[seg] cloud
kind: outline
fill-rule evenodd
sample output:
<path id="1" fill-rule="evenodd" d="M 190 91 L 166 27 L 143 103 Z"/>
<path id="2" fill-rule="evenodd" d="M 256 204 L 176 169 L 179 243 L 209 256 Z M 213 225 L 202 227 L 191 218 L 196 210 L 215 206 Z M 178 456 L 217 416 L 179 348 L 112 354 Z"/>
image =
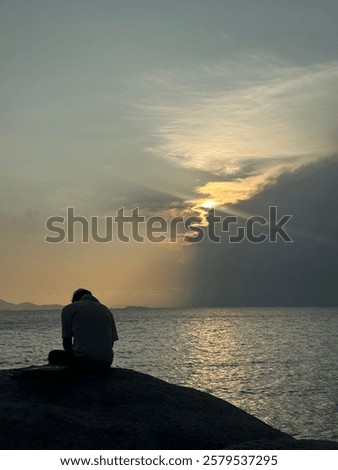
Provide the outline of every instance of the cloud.
<path id="1" fill-rule="evenodd" d="M 320 155 L 326 155 L 336 150 L 335 129 L 335 115 L 338 103 L 338 98 L 335 92 L 338 75 L 338 62 L 331 62 L 306 66 L 293 66 L 271 59 L 246 55 L 242 61 L 229 62 L 213 67 L 207 67 L 200 71 L 198 83 L 194 80 L 191 86 L 181 93 L 182 102 L 174 101 L 170 106 L 156 103 L 149 109 L 158 114 L 160 124 L 154 133 L 159 143 L 149 148 L 152 153 L 180 167 L 192 169 L 207 170 L 230 180 L 247 172 L 250 164 L 252 172 L 269 169 L 277 165 L 292 165 Z M 178 92 L 184 90 L 183 84 L 176 79 Z M 175 87 L 168 76 L 168 89 Z M 189 78 L 183 75 L 182 82 Z"/>
<path id="2" fill-rule="evenodd" d="M 205 241 L 192 247 L 194 258 L 191 270 L 193 288 L 191 294 L 191 305 L 236 306 L 303 306 L 338 305 L 338 241 L 338 202 L 336 196 L 336 183 L 338 179 L 338 157 L 334 156 L 330 158 L 322 159 L 296 170 L 283 174 L 273 183 L 251 199 L 232 206 L 232 213 L 267 216 L 270 204 L 277 206 L 279 217 L 288 214 L 293 216 L 286 228 L 294 243 L 283 242 L 254 244 L 247 241 L 231 245 L 225 237 L 220 244 Z M 239 225 L 243 226 L 246 221 L 242 218 Z"/>
<path id="3" fill-rule="evenodd" d="M 76 206 L 81 209 L 86 207 L 89 201 L 93 196 L 93 191 L 88 190 L 84 190 L 80 191 L 76 189 L 70 189 L 61 187 L 63 188 L 58 188 L 54 193 L 47 194 L 45 200 L 49 207 L 53 209 L 58 211 L 62 211 L 67 209 L 67 207 L 72 207 Z"/>

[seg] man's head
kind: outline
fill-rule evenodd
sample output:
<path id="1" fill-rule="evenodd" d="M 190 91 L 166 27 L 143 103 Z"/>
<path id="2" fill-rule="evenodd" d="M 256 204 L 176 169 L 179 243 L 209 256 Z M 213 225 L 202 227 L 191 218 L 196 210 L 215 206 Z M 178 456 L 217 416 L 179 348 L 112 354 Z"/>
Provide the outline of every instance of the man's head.
<path id="1" fill-rule="evenodd" d="M 72 299 L 72 303 L 78 301 L 86 294 L 92 295 L 92 293 L 88 290 L 82 288 L 78 288 L 73 294 Z"/>

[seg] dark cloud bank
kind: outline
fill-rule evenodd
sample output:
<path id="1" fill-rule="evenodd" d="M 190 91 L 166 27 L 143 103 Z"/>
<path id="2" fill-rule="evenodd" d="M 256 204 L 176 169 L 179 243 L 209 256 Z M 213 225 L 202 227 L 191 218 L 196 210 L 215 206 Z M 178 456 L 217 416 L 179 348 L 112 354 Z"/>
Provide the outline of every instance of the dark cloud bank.
<path id="1" fill-rule="evenodd" d="M 293 243 L 285 243 L 281 240 L 276 243 L 253 244 L 246 241 L 238 244 L 231 244 L 225 239 L 218 245 L 207 240 L 186 248 L 194 250 L 195 260 L 191 275 L 192 290 L 189 305 L 196 306 L 338 306 L 338 203 L 337 194 L 338 172 L 338 157 L 334 156 L 316 162 L 290 173 L 283 174 L 277 181 L 250 200 L 237 205 L 237 209 L 250 214 L 267 216 L 269 206 L 278 206 L 278 216 L 289 214 L 294 216 L 285 227 L 294 241 Z"/>

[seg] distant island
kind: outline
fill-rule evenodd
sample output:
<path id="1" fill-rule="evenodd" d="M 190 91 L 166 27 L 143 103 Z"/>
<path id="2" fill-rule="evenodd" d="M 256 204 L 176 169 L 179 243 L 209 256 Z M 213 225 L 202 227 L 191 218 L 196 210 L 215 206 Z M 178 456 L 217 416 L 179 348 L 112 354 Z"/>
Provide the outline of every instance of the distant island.
<path id="1" fill-rule="evenodd" d="M 29 302 L 24 302 L 17 304 L 12 303 L 4 301 L 5 300 L 0 299 L 0 311 L 19 311 L 42 310 L 59 310 L 63 308 L 63 305 L 55 304 L 46 304 L 40 305 Z"/>
<path id="2" fill-rule="evenodd" d="M 141 306 L 129 305 L 121 308 L 124 309 L 129 309 L 133 310 L 137 309 L 135 310 L 140 309 L 148 309 L 152 307 Z"/>

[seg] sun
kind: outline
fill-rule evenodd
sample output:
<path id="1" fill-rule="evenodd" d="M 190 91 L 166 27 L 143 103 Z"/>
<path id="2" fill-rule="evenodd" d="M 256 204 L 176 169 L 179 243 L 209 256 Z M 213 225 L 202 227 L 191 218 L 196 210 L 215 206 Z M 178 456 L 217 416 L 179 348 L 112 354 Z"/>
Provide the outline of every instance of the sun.
<path id="1" fill-rule="evenodd" d="M 217 205 L 216 202 L 211 199 L 208 199 L 204 201 L 200 204 L 200 208 L 201 207 L 205 209 L 211 209 L 215 207 Z"/>

